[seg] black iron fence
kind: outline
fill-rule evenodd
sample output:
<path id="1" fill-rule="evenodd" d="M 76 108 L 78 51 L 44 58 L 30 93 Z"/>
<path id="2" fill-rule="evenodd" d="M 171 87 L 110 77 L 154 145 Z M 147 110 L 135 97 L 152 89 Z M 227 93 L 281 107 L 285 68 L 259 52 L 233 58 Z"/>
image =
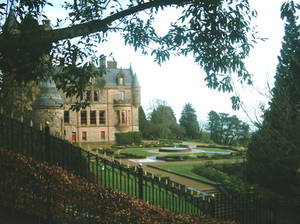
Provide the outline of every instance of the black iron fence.
<path id="1" fill-rule="evenodd" d="M 66 141 L 50 135 L 49 128 L 37 127 L 31 122 L 26 123 L 21 119 L 17 120 L 0 113 L 0 147 L 5 148 L 42 162 L 46 162 L 51 165 L 58 165 L 85 178 L 90 182 L 121 191 L 134 196 L 150 203 L 161 207 L 170 211 L 209 216 L 226 220 L 234 220 L 244 224 L 276 224 L 276 213 L 274 209 L 264 203 L 257 195 L 229 196 L 219 194 L 213 195 L 203 195 L 198 191 L 194 191 L 181 184 L 162 177 L 156 176 L 150 173 L 146 173 L 141 166 L 131 166 L 123 164 L 119 162 L 82 149 Z"/>

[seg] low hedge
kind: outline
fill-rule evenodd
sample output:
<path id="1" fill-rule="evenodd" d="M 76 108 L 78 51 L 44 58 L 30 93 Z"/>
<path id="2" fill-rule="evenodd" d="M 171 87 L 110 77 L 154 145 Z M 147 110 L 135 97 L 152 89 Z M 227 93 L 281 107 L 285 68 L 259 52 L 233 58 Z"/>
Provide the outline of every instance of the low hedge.
<path id="1" fill-rule="evenodd" d="M 126 133 L 115 133 L 116 141 L 117 145 L 122 145 L 141 144 L 142 140 L 142 136 L 141 132 L 128 132 Z"/>
<path id="2" fill-rule="evenodd" d="M 193 160 L 205 160 L 222 159 L 227 159 L 232 158 L 232 155 L 213 154 L 212 155 L 206 154 L 204 154 L 196 155 L 190 154 L 192 155 L 173 155 L 157 156 L 156 158 L 160 160 L 169 161 L 176 161 Z"/>
<path id="3" fill-rule="evenodd" d="M 115 158 L 123 158 L 138 159 L 143 159 L 147 157 L 143 155 L 139 155 L 132 153 L 122 152 L 121 151 L 119 155 L 115 155 Z"/>
<path id="4" fill-rule="evenodd" d="M 0 169 L 1 175 L 0 190 L 0 207 L 15 209 L 24 213 L 38 216 L 45 220 L 63 224 L 112 223 L 173 223 L 224 224 L 232 224 L 235 222 L 224 221 L 193 215 L 176 214 L 163 210 L 158 207 L 152 206 L 141 200 L 136 199 L 131 196 L 125 194 L 111 189 L 105 189 L 97 185 L 91 184 L 84 179 L 80 178 L 72 173 L 68 172 L 57 166 L 49 166 L 45 163 L 40 163 L 24 156 L 0 149 Z"/>
<path id="5" fill-rule="evenodd" d="M 216 164 L 209 162 L 207 163 L 202 165 L 196 166 L 191 171 L 200 176 L 202 176 L 208 179 L 219 183 L 218 187 L 221 192 L 226 193 L 236 194 L 238 193 L 253 192 L 254 188 L 246 183 L 244 183 L 241 176 L 238 176 L 225 173 L 221 168 L 225 166 L 227 170 L 231 170 L 235 168 L 230 169 L 229 167 L 231 164 L 226 165 L 220 164 Z M 236 167 L 235 163 L 233 166 Z"/>

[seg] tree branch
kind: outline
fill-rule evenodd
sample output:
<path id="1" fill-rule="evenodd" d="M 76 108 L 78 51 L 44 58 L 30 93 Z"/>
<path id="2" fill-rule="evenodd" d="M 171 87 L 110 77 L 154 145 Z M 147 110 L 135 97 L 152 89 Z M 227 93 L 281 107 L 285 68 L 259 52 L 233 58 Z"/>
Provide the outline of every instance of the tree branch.
<path id="1" fill-rule="evenodd" d="M 56 41 L 67 39 L 83 36 L 98 32 L 106 32 L 109 24 L 120 19 L 125 17 L 151 8 L 172 5 L 183 5 L 192 2 L 192 0 L 153 0 L 127 9 L 114 14 L 103 19 L 95 20 L 80 24 L 76 25 L 73 25 L 69 27 L 56 29 L 52 30 L 42 31 L 34 31 L 26 33 L 19 33 L 6 36 L 2 34 L 0 37 L 0 50 L 11 47 L 15 48 L 20 47 L 24 44 L 28 46 L 36 46 L 36 44 L 49 43 L 58 42 Z"/>

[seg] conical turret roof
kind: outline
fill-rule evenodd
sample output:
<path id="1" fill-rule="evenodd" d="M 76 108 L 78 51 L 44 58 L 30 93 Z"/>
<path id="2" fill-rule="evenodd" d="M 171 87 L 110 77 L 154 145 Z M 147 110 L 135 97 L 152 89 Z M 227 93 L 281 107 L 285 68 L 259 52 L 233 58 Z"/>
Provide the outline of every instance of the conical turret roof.
<path id="1" fill-rule="evenodd" d="M 62 107 L 63 105 L 63 101 L 61 96 L 58 90 L 57 89 L 55 82 L 53 80 L 49 79 L 43 83 L 37 96 L 35 100 L 32 105 L 32 106 L 36 108 L 37 107 L 50 107 L 48 108 L 55 107 Z"/>
<path id="2" fill-rule="evenodd" d="M 140 87 L 140 86 L 136 73 L 133 77 L 133 81 L 132 86 L 135 87 Z"/>

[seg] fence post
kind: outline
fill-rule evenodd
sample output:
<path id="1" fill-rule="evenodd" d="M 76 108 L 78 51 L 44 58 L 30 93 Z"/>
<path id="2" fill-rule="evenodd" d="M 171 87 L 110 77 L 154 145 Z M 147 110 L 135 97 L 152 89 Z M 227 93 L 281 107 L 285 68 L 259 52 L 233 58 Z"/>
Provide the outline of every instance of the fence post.
<path id="1" fill-rule="evenodd" d="M 138 184 L 139 198 L 143 200 L 143 170 L 141 162 L 138 167 Z"/>
<path id="2" fill-rule="evenodd" d="M 48 164 L 50 164 L 50 133 L 49 122 L 46 122 L 45 131 L 45 157 L 46 157 L 45 159 Z"/>
<path id="3" fill-rule="evenodd" d="M 212 194 L 214 195 L 210 196 L 209 200 L 210 206 L 210 217 L 215 218 L 217 218 L 215 212 L 216 204 L 216 200 L 215 196 L 217 195 Z"/>

